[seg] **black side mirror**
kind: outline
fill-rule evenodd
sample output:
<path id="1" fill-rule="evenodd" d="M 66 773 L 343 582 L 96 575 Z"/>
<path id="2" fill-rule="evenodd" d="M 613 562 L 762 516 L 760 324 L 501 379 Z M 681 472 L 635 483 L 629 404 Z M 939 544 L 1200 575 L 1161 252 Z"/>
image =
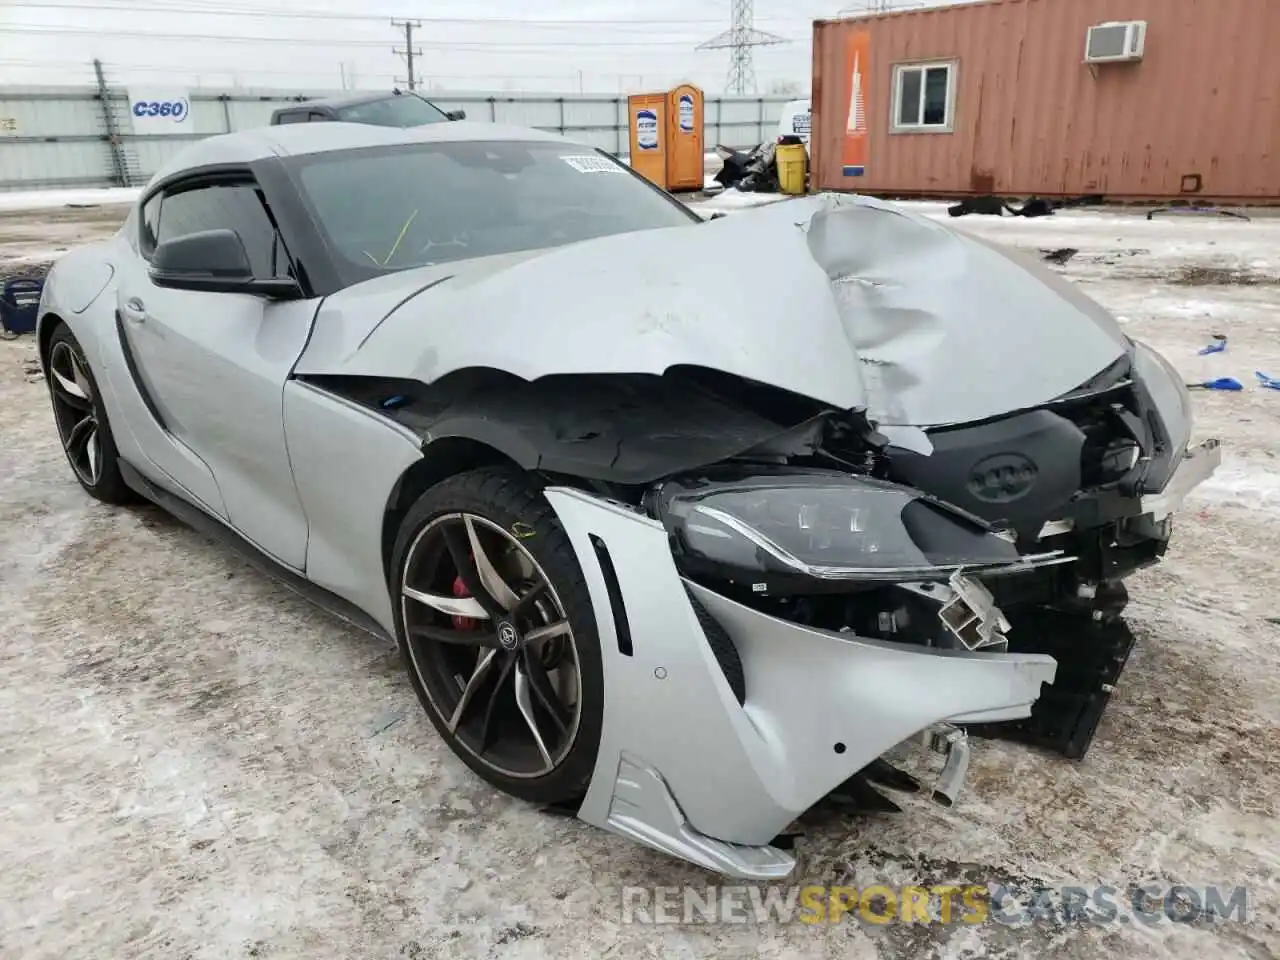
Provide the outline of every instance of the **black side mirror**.
<path id="1" fill-rule="evenodd" d="M 446 115 L 450 121 L 457 121 L 464 120 L 466 117 L 466 112 L 462 109 L 448 111 Z"/>
<path id="2" fill-rule="evenodd" d="M 155 248 L 149 273 L 152 282 L 161 287 L 193 291 L 249 293 L 281 299 L 300 297 L 300 289 L 295 281 L 287 278 L 264 280 L 255 278 L 243 243 L 235 231 L 228 229 L 215 229 L 182 236 L 161 243 Z"/>

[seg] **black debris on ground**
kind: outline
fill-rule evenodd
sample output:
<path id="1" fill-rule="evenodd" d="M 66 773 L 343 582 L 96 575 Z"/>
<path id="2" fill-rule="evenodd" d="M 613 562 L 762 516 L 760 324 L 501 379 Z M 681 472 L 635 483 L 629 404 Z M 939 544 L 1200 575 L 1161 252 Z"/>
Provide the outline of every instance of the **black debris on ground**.
<path id="1" fill-rule="evenodd" d="M 1076 248 L 1072 248 L 1067 247 L 1053 250 L 1041 250 L 1043 261 L 1064 265 L 1080 251 Z"/>

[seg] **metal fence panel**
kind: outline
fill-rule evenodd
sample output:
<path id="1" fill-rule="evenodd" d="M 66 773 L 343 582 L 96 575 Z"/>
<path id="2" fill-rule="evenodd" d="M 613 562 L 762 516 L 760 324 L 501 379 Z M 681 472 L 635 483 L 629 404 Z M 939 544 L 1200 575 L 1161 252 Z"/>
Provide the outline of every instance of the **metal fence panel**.
<path id="1" fill-rule="evenodd" d="M 91 92 L 83 89 L 73 93 L 45 96 L 9 94 L 0 89 L 0 144 L 8 137 L 37 137 L 97 134 L 102 132 L 100 107 Z"/>
<path id="2" fill-rule="evenodd" d="M 112 164 L 105 140 L 5 142 L 6 138 L 0 135 L 0 175 L 20 188 L 24 187 L 29 189 L 59 187 L 74 188 L 112 185 Z"/>
<path id="3" fill-rule="evenodd" d="M 71 186 L 119 186 L 107 136 L 103 105 L 95 87 L 0 87 L 0 190 Z M 189 90 L 190 113 L 181 130 L 172 134 L 134 133 L 125 89 L 113 87 L 108 103 L 127 161 L 127 173 L 140 184 L 194 139 L 268 125 L 273 110 L 299 100 L 342 95 L 335 90 Z M 469 120 L 542 128 L 622 156 L 628 151 L 627 97 L 584 94 L 555 95 L 481 91 L 431 92 L 426 95 L 444 110 L 463 109 Z M 786 97 L 708 97 L 705 102 L 705 141 L 709 149 L 716 144 L 747 148 L 773 136 Z"/>

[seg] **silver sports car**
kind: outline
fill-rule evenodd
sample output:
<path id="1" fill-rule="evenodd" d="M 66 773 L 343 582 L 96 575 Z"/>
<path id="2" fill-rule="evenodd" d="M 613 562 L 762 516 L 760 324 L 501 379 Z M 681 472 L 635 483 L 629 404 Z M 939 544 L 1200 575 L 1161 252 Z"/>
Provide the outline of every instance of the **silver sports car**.
<path id="1" fill-rule="evenodd" d="M 881 756 L 920 735 L 943 755 L 933 797 L 950 804 L 964 776 L 970 733 L 1017 737 L 1081 756 L 1133 642 L 1122 620 L 1125 576 L 1163 553 L 1172 510 L 1219 462 L 1216 442 L 1192 446 L 1188 395 L 1171 366 L 1055 274 L 920 215 L 863 197 L 813 196 L 707 222 L 603 152 L 546 133 L 463 122 L 405 129 L 336 123 L 282 126 L 199 141 L 155 177 L 115 238 L 65 255 L 47 278 L 37 333 L 58 430 L 75 477 L 92 496 L 112 504 L 145 497 L 220 537 L 347 620 L 397 642 L 424 711 L 459 758 L 495 787 L 737 878 L 782 877 L 795 861 L 778 837 L 807 809 L 834 791 L 883 809 L 892 803 L 870 785 L 919 786 Z"/>

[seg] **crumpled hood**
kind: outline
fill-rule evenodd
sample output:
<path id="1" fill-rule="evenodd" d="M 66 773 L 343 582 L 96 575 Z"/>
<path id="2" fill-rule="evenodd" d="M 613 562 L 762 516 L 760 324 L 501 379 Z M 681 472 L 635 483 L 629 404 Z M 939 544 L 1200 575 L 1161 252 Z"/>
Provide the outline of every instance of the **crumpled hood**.
<path id="1" fill-rule="evenodd" d="M 1042 403 L 1074 388 L 1117 359 L 1126 347 L 1118 325 L 1102 308 L 1035 263 L 893 205 L 861 197 L 825 195 L 773 204 L 700 225 L 626 234 L 526 255 L 427 268 L 403 279 L 403 290 L 434 284 L 391 310 L 393 297 L 361 297 L 362 284 L 329 299 L 317 318 L 317 332 L 298 365 L 298 372 L 393 376 L 430 382 L 466 366 L 498 368 L 530 380 L 550 374 L 661 373 L 676 365 L 705 366 L 769 384 L 845 409 L 866 408 L 873 421 L 920 426 L 971 421 Z"/>
<path id="2" fill-rule="evenodd" d="M 969 422 L 1044 403 L 1074 389 L 1120 358 L 1126 351 L 1125 337 L 1111 314 L 1038 261 L 892 204 L 859 197 L 824 203 L 811 219 L 807 234 L 811 252 L 831 280 L 839 310 L 860 359 L 871 419 L 883 424 L 923 426 Z"/>

